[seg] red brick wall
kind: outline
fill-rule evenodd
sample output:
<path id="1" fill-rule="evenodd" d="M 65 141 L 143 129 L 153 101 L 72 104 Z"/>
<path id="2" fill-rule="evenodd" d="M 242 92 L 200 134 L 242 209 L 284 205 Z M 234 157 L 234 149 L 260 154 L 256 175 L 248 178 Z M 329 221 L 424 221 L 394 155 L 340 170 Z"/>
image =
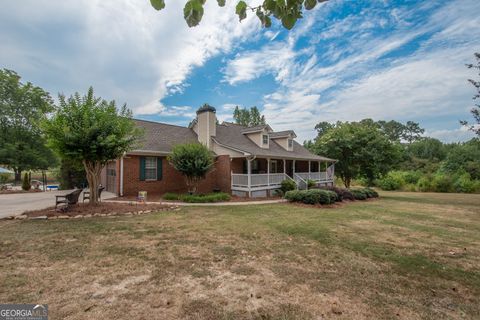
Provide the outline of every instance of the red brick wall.
<path id="1" fill-rule="evenodd" d="M 140 181 L 139 177 L 140 165 L 140 156 L 126 156 L 124 159 L 124 171 L 123 194 L 126 196 L 134 196 L 138 194 L 138 191 L 147 191 L 148 194 L 163 194 L 167 192 L 171 192 L 180 193 L 187 192 L 187 188 L 184 177 L 169 164 L 165 157 L 162 157 L 162 180 L 158 181 Z M 231 183 L 230 178 L 230 159 L 228 155 L 226 156 L 220 156 L 216 158 L 214 168 L 207 174 L 206 178 L 199 183 L 198 192 L 203 193 L 211 192 L 217 188 L 224 192 L 230 193 L 230 189 Z"/>

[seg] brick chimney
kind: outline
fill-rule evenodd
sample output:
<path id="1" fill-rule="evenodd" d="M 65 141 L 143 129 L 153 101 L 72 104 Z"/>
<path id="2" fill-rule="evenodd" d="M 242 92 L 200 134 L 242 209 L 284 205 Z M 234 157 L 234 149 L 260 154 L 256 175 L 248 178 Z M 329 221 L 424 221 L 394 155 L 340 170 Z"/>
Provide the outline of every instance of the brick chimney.
<path id="1" fill-rule="evenodd" d="M 199 142 L 205 145 L 210 149 L 211 147 L 211 137 L 216 135 L 216 121 L 217 123 L 216 114 L 216 109 L 208 104 L 205 104 L 197 110 L 197 134 Z"/>

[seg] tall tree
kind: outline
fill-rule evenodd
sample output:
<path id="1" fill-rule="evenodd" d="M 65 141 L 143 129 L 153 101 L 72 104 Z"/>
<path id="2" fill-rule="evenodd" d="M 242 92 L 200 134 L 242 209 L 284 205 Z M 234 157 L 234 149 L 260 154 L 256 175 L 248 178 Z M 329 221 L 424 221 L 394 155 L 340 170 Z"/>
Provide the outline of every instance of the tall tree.
<path id="1" fill-rule="evenodd" d="M 422 135 L 425 131 L 424 129 L 420 127 L 419 123 L 418 123 L 411 121 L 407 121 L 404 130 L 401 137 L 409 143 L 411 143 L 420 139 Z"/>
<path id="2" fill-rule="evenodd" d="M 255 106 L 249 109 L 245 108 L 240 109 L 238 106 L 236 106 L 233 113 L 233 117 L 235 121 L 235 123 L 248 127 L 266 124 L 265 116 L 261 114 L 257 107 Z"/>
<path id="3" fill-rule="evenodd" d="M 377 121 L 380 126 L 382 131 L 388 136 L 391 141 L 400 141 L 407 127 L 403 124 L 394 120 L 386 121 L 380 120 L 382 121 Z"/>
<path id="4" fill-rule="evenodd" d="M 359 177 L 363 177 L 367 179 L 368 183 L 371 185 L 375 179 L 389 171 L 398 160 L 400 156 L 401 149 L 398 143 L 394 143 L 388 139 L 386 135 L 380 130 L 379 126 L 368 122 L 337 122 L 334 128 L 330 129 L 316 140 L 314 149 L 317 154 L 325 154 L 340 161 L 335 166 L 336 172 L 340 177 L 347 188 L 350 187 L 352 179 Z"/>
<path id="5" fill-rule="evenodd" d="M 465 120 L 460 121 L 461 124 L 468 127 L 469 130 L 473 132 L 480 137 L 480 104 L 476 103 L 474 107 L 470 111 L 474 119 L 474 123 L 472 124 Z M 467 80 L 474 86 L 477 91 L 473 97 L 473 101 L 474 100 L 480 99 L 480 81 L 476 81 L 472 79 Z M 474 54 L 476 61 L 476 65 L 472 64 L 467 64 L 467 67 L 477 69 L 480 77 L 480 53 L 476 53 Z"/>
<path id="6" fill-rule="evenodd" d="M 315 125 L 315 129 L 317 132 L 317 138 L 319 138 L 329 131 L 335 127 L 335 124 L 330 123 L 325 121 L 321 122 L 319 122 L 319 123 Z"/>
<path id="7" fill-rule="evenodd" d="M 56 164 L 56 158 L 52 151 L 46 147 L 44 138 L 39 126 L 40 121 L 45 118 L 47 114 L 53 110 L 53 102 L 49 94 L 45 91 L 29 82 L 25 83 L 21 83 L 21 78 L 18 74 L 11 70 L 3 69 L 0 74 L 0 163 L 10 167 L 15 171 L 15 179 L 17 182 L 21 180 L 21 174 L 23 170 L 29 170 L 46 169 Z"/>
<path id="8" fill-rule="evenodd" d="M 78 92 L 68 98 L 59 94 L 59 104 L 55 109 L 53 116 L 44 122 L 43 126 L 48 137 L 49 144 L 65 159 L 73 161 L 81 161 L 85 170 L 91 194 L 90 205 L 98 204 L 98 189 L 101 171 L 107 162 L 118 158 L 125 152 L 129 150 L 139 137 L 140 133 L 131 119 L 133 113 L 124 105 L 118 110 L 114 101 L 107 101 L 94 96 L 93 88 L 90 87 L 87 94 L 82 98 Z"/>
<path id="9" fill-rule="evenodd" d="M 319 3 L 326 2 L 327 0 L 264 0 L 262 5 L 251 7 L 244 0 L 239 0 L 235 8 L 235 12 L 238 16 L 240 22 L 246 18 L 248 10 L 255 13 L 263 27 L 268 28 L 272 25 L 272 17 L 279 20 L 286 29 L 291 30 L 296 22 L 303 17 L 303 10 L 311 10 Z M 203 17 L 205 0 L 188 0 L 185 5 L 184 10 L 184 18 L 190 28 L 198 25 Z M 157 10 L 161 10 L 165 8 L 165 0 L 150 0 L 152 6 Z M 227 0 L 217 0 L 218 6 L 224 7 Z"/>

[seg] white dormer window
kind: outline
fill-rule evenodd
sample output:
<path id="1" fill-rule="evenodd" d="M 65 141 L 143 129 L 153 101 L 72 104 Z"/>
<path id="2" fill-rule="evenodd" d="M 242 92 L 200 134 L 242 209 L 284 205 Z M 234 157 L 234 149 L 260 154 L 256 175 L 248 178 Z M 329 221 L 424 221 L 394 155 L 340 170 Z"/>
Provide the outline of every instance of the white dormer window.
<path id="1" fill-rule="evenodd" d="M 293 139 L 289 138 L 288 141 L 288 149 L 291 150 L 293 149 Z"/>
<path id="2" fill-rule="evenodd" d="M 268 145 L 269 141 L 268 142 L 269 138 L 267 134 L 263 134 L 262 137 L 262 141 L 263 145 Z"/>

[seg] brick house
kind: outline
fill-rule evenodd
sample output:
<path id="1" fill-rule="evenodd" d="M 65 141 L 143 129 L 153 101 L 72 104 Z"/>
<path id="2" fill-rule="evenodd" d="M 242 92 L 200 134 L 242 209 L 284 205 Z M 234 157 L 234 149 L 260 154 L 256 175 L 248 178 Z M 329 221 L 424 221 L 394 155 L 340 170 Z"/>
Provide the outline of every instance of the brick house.
<path id="1" fill-rule="evenodd" d="M 300 188 L 305 188 L 307 179 L 314 180 L 319 184 L 334 184 L 334 160 L 313 154 L 295 141 L 296 135 L 292 130 L 276 132 L 268 125 L 249 127 L 227 122 L 217 123 L 215 108 L 205 105 L 197 110 L 197 117 L 186 127 L 141 120 L 134 120 L 137 126 L 144 130 L 144 136 L 136 148 L 119 159 L 109 162 L 102 172 L 102 183 L 107 190 L 121 196 L 133 196 L 144 190 L 149 194 L 162 194 L 168 192 L 186 192 L 187 188 L 183 176 L 170 165 L 166 158 L 174 145 L 188 142 L 203 143 L 215 154 L 215 165 L 200 184 L 198 190 L 201 194 L 216 191 L 221 191 L 241 196 L 259 197 L 268 195 L 274 190 L 279 188 L 282 181 L 286 179 L 293 179 Z"/>

